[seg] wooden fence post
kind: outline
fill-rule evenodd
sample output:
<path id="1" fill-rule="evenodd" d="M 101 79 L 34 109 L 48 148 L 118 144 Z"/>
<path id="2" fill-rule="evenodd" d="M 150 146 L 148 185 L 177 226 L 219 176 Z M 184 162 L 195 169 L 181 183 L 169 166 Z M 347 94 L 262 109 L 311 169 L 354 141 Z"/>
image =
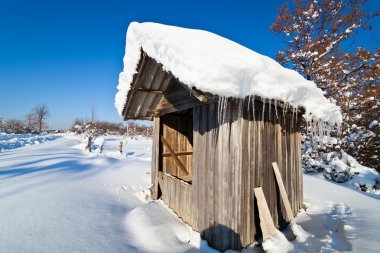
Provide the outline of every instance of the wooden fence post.
<path id="1" fill-rule="evenodd" d="M 91 152 L 92 152 L 91 148 L 92 138 L 90 135 L 88 138 L 88 142 L 87 147 L 90 153 Z"/>
<path id="2" fill-rule="evenodd" d="M 100 147 L 100 153 L 104 152 L 103 151 L 104 141 L 103 143 Z"/>

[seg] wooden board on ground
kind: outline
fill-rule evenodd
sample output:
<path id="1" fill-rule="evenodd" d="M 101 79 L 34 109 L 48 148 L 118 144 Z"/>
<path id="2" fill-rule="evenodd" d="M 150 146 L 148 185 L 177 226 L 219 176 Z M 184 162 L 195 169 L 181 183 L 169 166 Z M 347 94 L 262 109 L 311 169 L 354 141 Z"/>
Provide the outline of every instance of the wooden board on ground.
<path id="1" fill-rule="evenodd" d="M 275 175 L 278 186 L 279 187 L 280 195 L 282 202 L 285 208 L 285 218 L 287 222 L 289 222 L 293 220 L 294 218 L 293 214 L 286 190 L 284 186 L 280 172 L 278 166 L 276 162 L 273 162 L 272 165 Z"/>
<path id="2" fill-rule="evenodd" d="M 259 188 L 254 188 L 254 194 L 257 201 L 258 211 L 259 211 L 260 227 L 262 232 L 263 240 L 263 241 L 270 238 L 270 237 L 275 236 L 277 235 L 277 231 L 275 227 L 271 216 L 270 213 L 263 191 L 261 187 L 257 187 Z"/>

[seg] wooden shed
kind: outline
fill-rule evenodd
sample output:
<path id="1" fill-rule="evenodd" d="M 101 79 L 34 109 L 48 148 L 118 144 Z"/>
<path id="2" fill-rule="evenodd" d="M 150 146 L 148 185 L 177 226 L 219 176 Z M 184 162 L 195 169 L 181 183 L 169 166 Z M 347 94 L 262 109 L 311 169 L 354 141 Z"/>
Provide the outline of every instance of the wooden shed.
<path id="1" fill-rule="evenodd" d="M 140 42 L 140 47 L 136 47 L 134 40 L 141 39 L 141 24 L 132 24 L 134 31 L 127 35 L 127 50 L 139 50 L 139 55 L 133 54 L 131 59 L 138 59 L 138 64 L 130 79 L 121 75 L 129 85 L 127 93 L 118 97 L 123 100 L 122 115 L 124 119 L 144 119 L 153 121 L 152 176 L 152 199 L 161 199 L 184 221 L 201 234 L 203 239 L 207 240 L 210 246 L 222 251 L 229 249 L 238 250 L 251 244 L 260 237 L 261 232 L 258 220 L 258 212 L 253 192 L 255 187 L 262 187 L 275 226 L 280 227 L 286 224 L 285 215 L 272 167 L 272 162 L 277 162 L 294 215 L 299 211 L 303 203 L 303 182 L 302 177 L 300 127 L 302 120 L 302 109 L 296 109 L 283 102 L 251 95 L 242 98 L 226 97 L 199 89 L 188 83 L 184 83 L 171 71 L 176 65 L 163 65 L 166 59 L 156 59 L 152 50 L 172 54 L 171 50 L 158 49 L 157 45 L 169 36 L 164 25 L 145 25 L 146 33 L 150 36 L 148 42 Z M 179 39 L 179 30 L 173 30 L 173 40 Z M 158 30 L 156 37 L 162 36 L 155 41 L 151 34 L 154 29 Z M 187 59 L 182 54 L 176 60 L 176 64 Z M 201 48 L 191 49 L 203 57 Z M 189 45 L 202 47 L 209 44 L 194 43 Z M 212 37 L 208 43 L 215 43 L 219 38 Z M 212 36 L 208 34 L 201 34 L 197 38 Z M 298 96 L 307 91 L 306 87 Z M 173 48 L 177 50 L 178 41 Z M 231 48 L 238 46 L 231 43 Z M 144 47 L 151 51 L 146 53 Z M 239 68 L 236 73 L 242 73 Z M 197 30 L 194 35 L 199 35 Z M 320 96 L 324 99 L 321 91 Z"/>

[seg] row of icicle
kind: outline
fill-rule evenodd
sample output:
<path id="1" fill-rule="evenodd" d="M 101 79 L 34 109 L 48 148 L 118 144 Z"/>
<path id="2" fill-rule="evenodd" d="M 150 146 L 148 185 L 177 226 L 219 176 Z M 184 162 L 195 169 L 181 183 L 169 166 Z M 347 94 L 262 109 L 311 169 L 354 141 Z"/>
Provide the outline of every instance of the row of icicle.
<path id="1" fill-rule="evenodd" d="M 253 120 L 255 120 L 255 100 L 254 96 L 248 96 L 248 107 L 244 108 L 245 99 L 237 98 L 231 98 L 220 96 L 219 95 L 217 104 L 218 108 L 217 115 L 217 119 L 221 124 L 225 123 L 228 104 L 230 100 L 234 99 L 238 104 L 238 117 L 241 118 L 243 114 L 243 109 L 248 111 L 252 111 Z M 334 129 L 339 135 L 341 129 L 338 127 L 330 125 L 326 122 L 314 118 L 309 114 L 302 117 L 305 119 L 306 123 L 307 134 L 313 137 L 318 137 L 319 140 L 323 140 L 323 136 L 329 136 Z M 278 106 L 278 101 L 274 99 L 261 98 L 261 102 L 263 103 L 262 118 L 264 118 L 266 107 L 268 107 L 268 112 L 269 120 L 271 120 L 272 114 L 272 107 L 274 107 L 275 112 L 275 116 L 278 120 L 279 113 Z M 298 114 L 299 108 L 291 106 L 288 102 L 281 106 L 284 122 L 285 125 L 285 115 L 287 111 L 291 111 L 292 116 L 291 123 L 291 128 L 293 128 L 298 119 Z"/>

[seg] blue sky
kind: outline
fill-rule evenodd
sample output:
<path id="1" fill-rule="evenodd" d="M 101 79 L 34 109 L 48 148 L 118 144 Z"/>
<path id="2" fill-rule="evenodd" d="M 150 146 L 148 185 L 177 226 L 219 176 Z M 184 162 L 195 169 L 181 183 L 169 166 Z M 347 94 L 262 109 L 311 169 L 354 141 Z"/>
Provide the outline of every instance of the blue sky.
<path id="1" fill-rule="evenodd" d="M 140 1 L 84 0 L 80 1 L 0 0 L 0 118 L 11 119 L 20 119 L 36 105 L 44 102 L 50 109 L 51 115 L 48 121 L 51 128 L 69 128 L 75 118 L 89 118 L 92 104 L 95 104 L 98 119 L 116 122 L 122 122 L 114 106 L 114 99 L 119 73 L 122 69 L 122 63 L 125 47 L 125 36 L 129 22 L 134 21 L 142 22 L 148 21 L 211 31 L 235 41 L 256 51 L 274 58 L 276 52 L 283 47 L 280 37 L 276 36 L 269 31 L 270 24 L 275 20 L 276 10 L 285 1 L 277 0 L 255 1 L 200 1 L 196 0 L 190 1 Z"/>

